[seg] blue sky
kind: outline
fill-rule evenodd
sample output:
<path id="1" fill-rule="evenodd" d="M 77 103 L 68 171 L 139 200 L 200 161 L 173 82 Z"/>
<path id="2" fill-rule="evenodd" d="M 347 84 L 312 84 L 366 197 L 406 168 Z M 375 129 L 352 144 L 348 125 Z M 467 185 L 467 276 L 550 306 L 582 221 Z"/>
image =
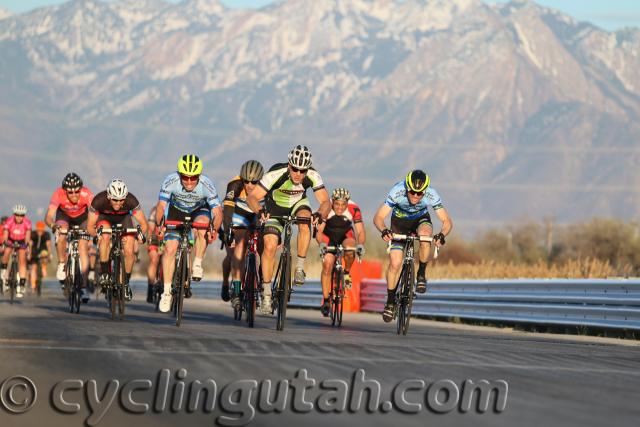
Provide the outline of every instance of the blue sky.
<path id="1" fill-rule="evenodd" d="M 537 0 L 537 3 L 564 11 L 578 20 L 584 20 L 592 22 L 608 30 L 613 30 L 627 26 L 640 27 L 640 0 Z M 0 0 L 0 8 L 4 8 L 16 13 L 27 11 L 37 7 L 63 2 L 63 0 Z M 221 2 L 230 7 L 258 7 L 272 2 L 272 0 L 221 0 Z M 486 0 L 490 2 L 498 2 L 506 0 Z M 311 1 L 323 1 L 321 0 L 307 0 Z M 175 2 L 180 0 L 169 0 Z"/>

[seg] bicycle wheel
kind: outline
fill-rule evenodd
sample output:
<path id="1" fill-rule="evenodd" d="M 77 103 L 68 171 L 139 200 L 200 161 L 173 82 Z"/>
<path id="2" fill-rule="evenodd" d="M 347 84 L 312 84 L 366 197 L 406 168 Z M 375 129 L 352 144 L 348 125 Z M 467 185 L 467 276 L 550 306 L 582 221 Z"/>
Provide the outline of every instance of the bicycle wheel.
<path id="1" fill-rule="evenodd" d="M 249 327 L 254 327 L 254 323 L 256 306 L 256 295 L 257 285 L 256 278 L 257 280 L 255 256 L 252 252 L 247 255 L 247 264 L 244 283 L 244 305 L 246 313 L 246 320 Z"/>
<path id="2" fill-rule="evenodd" d="M 281 258 L 282 266 L 276 292 L 277 292 L 277 330 L 282 331 L 284 327 L 286 316 L 287 302 L 288 302 L 291 283 L 290 270 L 291 256 L 283 254 Z"/>
<path id="3" fill-rule="evenodd" d="M 406 313 L 406 290 L 407 284 L 405 280 L 407 266 L 405 264 L 402 269 L 396 289 L 397 309 L 396 317 L 397 327 L 397 334 L 402 334 L 405 329 Z"/>
<path id="4" fill-rule="evenodd" d="M 333 290 L 332 313 L 332 326 L 334 325 L 340 327 L 342 322 L 343 307 L 344 291 L 344 273 L 336 271 L 335 273 Z"/>
<path id="5" fill-rule="evenodd" d="M 414 290 L 415 287 L 414 278 L 413 264 L 411 264 L 407 270 L 407 275 L 406 279 L 407 287 L 407 293 L 406 297 L 407 301 L 405 312 L 405 319 L 403 331 L 403 335 L 406 335 L 408 331 L 411 317 L 412 305 L 413 300 L 415 295 Z"/>
<path id="6" fill-rule="evenodd" d="M 179 281 L 178 283 L 176 299 L 176 326 L 180 326 L 183 316 L 183 307 L 185 286 L 189 286 L 189 277 L 190 273 L 188 267 L 188 255 L 186 251 L 181 254 L 180 261 L 180 267 L 179 269 L 180 273 L 178 276 Z"/>
<path id="7" fill-rule="evenodd" d="M 73 290 L 72 295 L 73 293 L 75 299 L 74 303 L 75 307 L 75 313 L 77 314 L 79 313 L 81 301 L 82 283 L 83 278 L 80 269 L 79 260 L 76 260 L 75 265 L 75 269 L 73 281 Z"/>
<path id="8" fill-rule="evenodd" d="M 15 299 L 16 289 L 18 280 L 17 279 L 17 267 L 14 262 L 12 262 L 8 281 L 9 282 L 10 300 L 10 304 L 14 304 L 13 303 Z"/>
<path id="9" fill-rule="evenodd" d="M 121 321 L 124 317 L 125 307 L 125 297 L 124 284 L 125 276 L 124 271 L 123 264 L 121 256 L 116 257 L 114 264 L 114 290 L 113 295 L 114 297 L 112 305 L 112 319 L 115 318 L 116 311 Z"/>
<path id="10" fill-rule="evenodd" d="M 36 271 L 37 269 L 36 276 L 36 293 L 38 297 L 41 297 L 42 282 L 43 278 L 42 271 L 42 262 L 38 260 L 36 264 Z"/>
<path id="11" fill-rule="evenodd" d="M 413 289 L 412 270 L 411 266 L 406 266 L 403 270 L 401 276 L 402 280 L 401 297 L 401 309 L 398 314 L 398 334 L 406 335 L 409 327 L 412 304 L 413 296 Z"/>

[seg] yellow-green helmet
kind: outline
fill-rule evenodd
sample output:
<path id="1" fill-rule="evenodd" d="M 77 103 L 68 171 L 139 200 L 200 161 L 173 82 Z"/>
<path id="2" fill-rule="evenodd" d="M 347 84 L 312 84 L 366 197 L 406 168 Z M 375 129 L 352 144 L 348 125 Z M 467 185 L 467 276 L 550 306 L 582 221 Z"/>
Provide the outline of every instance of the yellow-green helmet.
<path id="1" fill-rule="evenodd" d="M 424 171 L 420 170 L 413 170 L 407 174 L 405 181 L 405 185 L 407 190 L 412 192 L 421 193 L 425 191 L 428 187 L 430 182 L 430 178 Z"/>
<path id="2" fill-rule="evenodd" d="M 178 172 L 182 175 L 189 176 L 196 176 L 202 173 L 203 166 L 201 161 L 198 156 L 191 154 L 186 154 L 181 157 L 178 162 L 177 168 Z"/>

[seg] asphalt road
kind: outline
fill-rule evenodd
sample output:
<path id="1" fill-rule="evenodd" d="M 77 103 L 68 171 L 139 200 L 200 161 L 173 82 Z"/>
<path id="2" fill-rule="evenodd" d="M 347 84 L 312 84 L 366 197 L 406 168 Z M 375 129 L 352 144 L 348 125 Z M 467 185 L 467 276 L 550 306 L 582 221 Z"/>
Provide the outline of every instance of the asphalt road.
<path id="1" fill-rule="evenodd" d="M 11 305 L 5 299 L 0 302 L 0 426 L 146 425 L 269 425 L 341 426 L 370 425 L 528 426 L 551 425 L 574 426 L 637 425 L 640 415 L 638 386 L 640 378 L 640 349 L 636 342 L 546 336 L 450 325 L 413 318 L 408 336 L 397 336 L 394 324 L 383 324 L 380 314 L 346 314 L 343 327 L 336 329 L 315 310 L 290 309 L 284 332 L 275 331 L 275 318 L 259 316 L 253 329 L 233 319 L 229 305 L 218 300 L 193 298 L 186 301 L 184 323 L 178 329 L 168 315 L 155 313 L 140 291 L 128 306 L 125 321 L 111 321 L 104 300 L 94 300 L 77 314 L 70 314 L 56 284 L 49 282 L 43 298 L 27 297 Z M 486 411 L 479 402 L 468 381 L 488 380 Z M 270 384 L 272 406 L 264 402 Z M 373 393 L 361 392 L 366 385 Z M 380 400 L 374 399 L 379 385 Z"/>

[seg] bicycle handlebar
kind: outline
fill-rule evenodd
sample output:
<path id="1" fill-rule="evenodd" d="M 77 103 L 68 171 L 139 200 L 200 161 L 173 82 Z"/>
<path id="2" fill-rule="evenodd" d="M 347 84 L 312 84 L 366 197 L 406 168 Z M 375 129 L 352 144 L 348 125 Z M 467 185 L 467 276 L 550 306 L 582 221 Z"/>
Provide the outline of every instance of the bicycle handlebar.
<path id="1" fill-rule="evenodd" d="M 434 239 L 430 236 L 419 235 L 419 236 L 394 233 L 392 235 L 392 240 L 399 241 L 408 241 L 406 240 L 412 241 L 427 242 L 432 243 Z M 435 245 L 434 250 L 434 259 L 437 259 L 439 254 L 439 246 Z M 390 248 L 391 243 L 390 241 L 389 246 Z"/>

